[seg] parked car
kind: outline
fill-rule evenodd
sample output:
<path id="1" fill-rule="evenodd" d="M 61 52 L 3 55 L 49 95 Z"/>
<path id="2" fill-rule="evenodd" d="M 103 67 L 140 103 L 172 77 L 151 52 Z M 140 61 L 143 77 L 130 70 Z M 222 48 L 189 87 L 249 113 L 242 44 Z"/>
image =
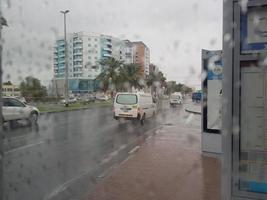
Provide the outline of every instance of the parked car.
<path id="1" fill-rule="evenodd" d="M 109 97 L 106 95 L 98 95 L 100 96 L 96 96 L 96 99 L 100 101 L 105 101 L 109 100 Z"/>
<path id="2" fill-rule="evenodd" d="M 69 97 L 68 102 L 69 103 L 73 103 L 77 102 L 77 98 L 73 97 Z M 66 103 L 66 100 L 64 99 L 60 101 L 64 104 Z"/>
<path id="3" fill-rule="evenodd" d="M 39 114 L 40 113 L 38 109 L 36 107 L 28 105 L 24 103 L 16 98 L 10 97 L 3 97 L 3 120 L 4 122 L 18 120 L 26 119 L 27 120 L 32 124 L 37 123 Z"/>
<path id="4" fill-rule="evenodd" d="M 96 98 L 97 97 L 93 95 L 89 95 L 85 97 L 84 96 L 83 101 L 86 103 L 95 102 Z"/>
<path id="5" fill-rule="evenodd" d="M 151 94 L 139 93 L 117 93 L 114 102 L 114 119 L 118 120 L 118 119 L 122 118 L 127 119 L 136 119 L 140 121 L 141 125 L 143 125 L 146 118 L 149 118 L 155 115 L 157 110 L 156 105 L 157 104 L 153 103 Z"/>

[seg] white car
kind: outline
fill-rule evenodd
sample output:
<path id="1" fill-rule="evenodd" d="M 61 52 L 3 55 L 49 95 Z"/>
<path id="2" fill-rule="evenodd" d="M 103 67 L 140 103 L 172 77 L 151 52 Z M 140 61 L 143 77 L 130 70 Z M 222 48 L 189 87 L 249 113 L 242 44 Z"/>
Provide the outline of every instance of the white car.
<path id="1" fill-rule="evenodd" d="M 27 105 L 19 100 L 15 98 L 9 97 L 3 97 L 3 107 L 2 111 L 3 115 L 3 120 L 4 122 L 18 120 L 26 119 L 27 120 L 32 124 L 37 123 L 39 114 L 40 113 L 38 109 L 36 107 Z"/>
<path id="2" fill-rule="evenodd" d="M 78 100 L 74 97 L 71 97 L 68 99 L 68 103 L 76 103 L 77 101 Z M 64 105 L 66 102 L 66 100 L 64 99 L 61 101 Z"/>
<path id="3" fill-rule="evenodd" d="M 100 96 L 96 96 L 96 99 L 100 101 L 108 101 L 109 99 L 110 98 L 106 95 L 98 95 Z"/>
<path id="4" fill-rule="evenodd" d="M 182 100 L 183 98 L 181 93 L 180 92 L 176 92 L 170 95 L 170 105 L 173 106 L 180 104 L 182 104 Z"/>
<path id="5" fill-rule="evenodd" d="M 155 115 L 157 110 L 156 105 L 153 101 L 152 98 L 151 94 L 139 93 L 117 93 L 115 98 L 114 105 L 114 118 L 117 120 L 121 118 L 128 119 L 135 119 L 140 120 L 141 124 L 142 125 L 143 125 L 146 118 L 149 118 Z"/>

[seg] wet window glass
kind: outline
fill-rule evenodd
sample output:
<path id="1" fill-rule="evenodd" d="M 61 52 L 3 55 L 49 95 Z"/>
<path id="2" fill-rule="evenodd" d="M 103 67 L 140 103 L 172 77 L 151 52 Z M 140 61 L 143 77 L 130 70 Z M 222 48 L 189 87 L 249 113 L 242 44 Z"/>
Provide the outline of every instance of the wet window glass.
<path id="1" fill-rule="evenodd" d="M 129 105 L 136 104 L 137 102 L 137 97 L 136 95 L 124 94 L 119 94 L 118 96 L 117 94 L 116 102 L 119 104 L 124 104 Z"/>
<path id="2" fill-rule="evenodd" d="M 221 51 L 226 41 L 234 47 L 234 37 L 230 34 L 223 34 L 223 3 L 231 0 L 188 0 L 184 1 L 170 0 L 161 1 L 153 0 L 50 0 L 0 0 L 0 60 L 1 66 L 0 125 L 0 173 L 0 199 L 9 200 L 133 200 L 191 199 L 218 200 L 220 195 L 220 174 L 221 132 L 224 96 L 228 92 L 222 91 L 223 63 L 219 57 L 213 55 L 214 51 Z M 252 8 L 250 17 L 243 20 L 258 24 L 256 32 L 264 36 L 265 13 L 261 10 L 258 19 L 257 10 Z M 251 36 L 248 42 L 253 42 L 252 46 L 244 44 L 242 51 L 249 52 L 255 48 L 254 44 L 265 40 L 253 36 L 253 31 L 247 31 L 244 36 Z M 240 1 L 239 9 L 245 10 L 244 1 Z M 252 60 L 249 66 L 257 64 Z M 250 142 L 246 140 L 246 146 L 250 146 Z M 205 155 L 211 153 L 214 157 Z"/>

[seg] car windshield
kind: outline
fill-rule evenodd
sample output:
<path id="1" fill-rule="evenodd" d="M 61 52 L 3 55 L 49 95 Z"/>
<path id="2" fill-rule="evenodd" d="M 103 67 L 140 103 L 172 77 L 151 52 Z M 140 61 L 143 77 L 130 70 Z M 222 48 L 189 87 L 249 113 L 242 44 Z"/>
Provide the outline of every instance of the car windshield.
<path id="1" fill-rule="evenodd" d="M 179 99 L 182 98 L 178 95 L 171 95 L 171 99 Z"/>
<path id="2" fill-rule="evenodd" d="M 137 95 L 133 94 L 119 94 L 118 96 L 117 94 L 116 103 L 120 104 L 131 105 L 138 103 L 137 102 Z"/>

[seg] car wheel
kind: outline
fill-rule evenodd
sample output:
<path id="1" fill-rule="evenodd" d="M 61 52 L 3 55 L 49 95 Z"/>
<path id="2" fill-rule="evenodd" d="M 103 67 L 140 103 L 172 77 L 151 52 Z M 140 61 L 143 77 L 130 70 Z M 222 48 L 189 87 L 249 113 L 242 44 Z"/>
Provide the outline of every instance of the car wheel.
<path id="1" fill-rule="evenodd" d="M 30 114 L 29 121 L 30 125 L 35 125 L 37 123 L 38 119 L 38 113 L 34 112 Z"/>
<path id="2" fill-rule="evenodd" d="M 145 114 L 144 113 L 140 121 L 140 122 L 143 127 L 145 119 Z"/>

